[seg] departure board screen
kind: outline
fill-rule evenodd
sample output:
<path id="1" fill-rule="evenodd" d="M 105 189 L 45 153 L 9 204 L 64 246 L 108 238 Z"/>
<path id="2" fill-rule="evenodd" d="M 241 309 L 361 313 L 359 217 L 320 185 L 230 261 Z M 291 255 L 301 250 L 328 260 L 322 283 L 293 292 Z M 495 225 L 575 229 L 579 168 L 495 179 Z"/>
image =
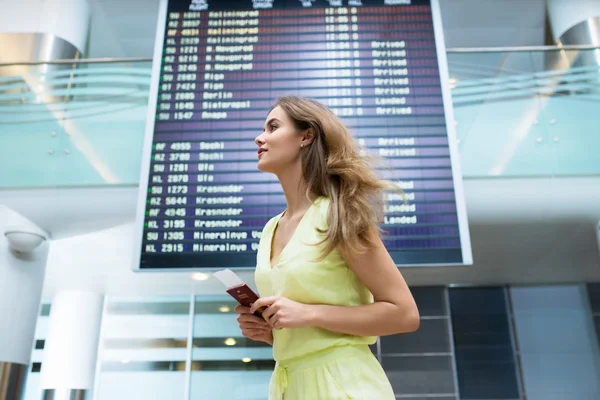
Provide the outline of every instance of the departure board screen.
<path id="1" fill-rule="evenodd" d="M 447 77 L 446 60 L 437 2 L 426 0 L 163 0 L 160 9 L 139 195 L 134 270 L 252 268 L 256 266 L 256 254 L 263 227 L 269 219 L 285 210 L 285 198 L 276 177 L 257 170 L 257 147 L 253 140 L 262 132 L 266 116 L 278 97 L 291 94 L 309 97 L 326 105 L 349 126 L 357 141 L 375 155 L 384 158 L 391 168 L 381 171 L 384 177 L 394 180 L 404 191 L 404 196 L 389 192 L 383 225 L 383 241 L 398 266 L 471 264 L 471 251 Z"/>

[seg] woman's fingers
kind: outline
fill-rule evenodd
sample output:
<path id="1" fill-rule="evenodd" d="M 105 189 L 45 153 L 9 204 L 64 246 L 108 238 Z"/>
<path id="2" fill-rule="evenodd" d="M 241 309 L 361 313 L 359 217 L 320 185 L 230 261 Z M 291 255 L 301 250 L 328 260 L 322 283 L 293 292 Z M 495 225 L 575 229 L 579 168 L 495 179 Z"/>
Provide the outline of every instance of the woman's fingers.
<path id="1" fill-rule="evenodd" d="M 241 305 L 237 305 L 234 309 L 234 311 L 238 314 L 252 314 L 249 307 L 246 307 Z"/>
<path id="2" fill-rule="evenodd" d="M 267 341 L 268 338 L 272 336 L 272 335 L 271 331 L 260 330 L 252 329 L 245 329 L 241 331 L 243 336 L 252 340 L 265 341 Z"/>
<path id="3" fill-rule="evenodd" d="M 247 329 L 242 329 L 242 334 L 246 337 L 252 338 L 259 335 L 264 335 L 265 331 L 266 330 L 250 328 L 245 328 Z"/>
<path id="4" fill-rule="evenodd" d="M 268 325 L 266 321 L 264 319 L 251 314 L 242 314 L 237 317 L 238 322 L 243 323 L 247 323 L 259 325 Z"/>
<path id="5" fill-rule="evenodd" d="M 269 331 L 273 328 L 268 324 L 257 324 L 249 322 L 243 322 L 239 324 L 241 330 L 242 329 L 253 329 L 263 331 Z"/>

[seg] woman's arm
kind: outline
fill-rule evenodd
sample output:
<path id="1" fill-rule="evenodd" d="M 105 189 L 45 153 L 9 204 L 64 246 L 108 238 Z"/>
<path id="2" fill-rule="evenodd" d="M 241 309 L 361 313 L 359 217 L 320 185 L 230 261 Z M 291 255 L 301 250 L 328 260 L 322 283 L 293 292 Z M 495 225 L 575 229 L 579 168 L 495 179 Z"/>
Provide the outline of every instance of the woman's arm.
<path id="1" fill-rule="evenodd" d="M 377 234 L 373 231 L 375 247 L 362 254 L 353 258 L 347 254 L 342 254 L 348 265 L 371 292 L 376 300 L 373 304 L 358 306 L 313 305 L 301 304 L 285 298 L 276 297 L 262 298 L 252 306 L 251 312 L 264 305 L 270 306 L 262 315 L 275 329 L 308 326 L 314 326 L 333 331 L 360 336 L 381 336 L 416 331 L 420 323 L 419 312 L 408 286 Z"/>
<path id="2" fill-rule="evenodd" d="M 338 332 L 363 336 L 381 336 L 402 333 L 412 332 L 418 329 L 420 322 L 419 312 L 412 295 L 403 277 L 377 234 L 373 232 L 375 247 L 357 257 L 352 257 L 347 254 L 342 254 L 348 265 L 374 296 L 374 304 L 350 307 L 323 305 L 315 305 L 311 307 L 311 324 L 318 327 Z"/>

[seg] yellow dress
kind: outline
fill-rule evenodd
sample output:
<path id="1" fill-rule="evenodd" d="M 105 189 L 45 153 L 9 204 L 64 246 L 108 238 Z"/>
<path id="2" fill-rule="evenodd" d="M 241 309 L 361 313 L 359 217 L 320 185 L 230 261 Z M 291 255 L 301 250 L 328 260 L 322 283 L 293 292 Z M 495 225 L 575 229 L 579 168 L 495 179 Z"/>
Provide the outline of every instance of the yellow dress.
<path id="1" fill-rule="evenodd" d="M 391 386 L 381 366 L 367 346 L 376 342 L 376 337 L 363 337 L 340 333 L 314 327 L 273 330 L 274 339 L 273 352 L 276 365 L 270 384 L 269 400 L 367 400 L 395 400 Z M 323 304 L 345 306 L 355 306 L 373 303 L 373 296 L 348 266 L 338 252 L 334 251 L 321 261 L 317 261 L 323 244 L 317 246 L 311 245 L 320 241 L 322 235 L 315 228 L 326 228 L 326 217 L 330 200 L 321 196 L 309 207 L 275 265 L 270 266 L 271 244 L 275 229 L 283 213 L 271 219 L 263 230 L 258 251 L 255 279 L 261 297 L 280 296 L 305 304 Z"/>

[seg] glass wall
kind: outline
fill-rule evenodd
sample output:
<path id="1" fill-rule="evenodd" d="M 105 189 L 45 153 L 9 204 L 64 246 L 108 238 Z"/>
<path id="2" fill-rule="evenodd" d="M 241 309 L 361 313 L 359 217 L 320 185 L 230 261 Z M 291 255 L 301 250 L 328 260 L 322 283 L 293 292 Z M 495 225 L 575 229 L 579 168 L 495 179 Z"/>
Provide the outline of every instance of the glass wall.
<path id="1" fill-rule="evenodd" d="M 506 176 L 587 175 L 597 174 L 600 166 L 591 149 L 600 148 L 600 135 L 582 134 L 593 131 L 597 118 L 595 110 L 598 106 L 600 83 L 599 75 L 600 71 L 597 65 L 584 66 L 578 61 L 595 50 L 551 50 L 547 51 L 530 51 L 496 52 L 492 51 L 448 53 L 448 61 L 456 123 L 463 175 L 467 177 Z"/>
<path id="2" fill-rule="evenodd" d="M 57 65 L 28 65 L 0 66 L 0 169 L 12 172 L 0 175 L 0 187 L 40 187 L 59 186 L 136 185 L 139 179 L 151 67 L 151 62 L 138 62 L 85 63 Z"/>
<path id="3" fill-rule="evenodd" d="M 600 284 L 586 285 L 445 288 L 441 287 L 412 287 L 421 315 L 421 328 L 415 333 L 384 337 L 371 349 L 382 364 L 394 388 L 397 398 L 416 400 L 434 399 L 443 400 L 590 400 L 599 398 L 600 357 L 598 324 Z M 252 342 L 241 336 L 233 309 L 235 305 L 227 296 L 169 296 L 141 298 L 108 298 L 103 320 L 96 379 L 95 400 L 165 399 L 266 400 L 269 382 L 274 363 L 270 346 Z M 46 303 L 41 310 L 32 357 L 32 366 L 27 383 L 26 400 L 39 400 L 39 378 L 49 307 Z"/>
<path id="4" fill-rule="evenodd" d="M 275 364 L 272 358 L 272 350 L 271 346 L 261 342 L 254 342 L 242 336 L 236 319 L 237 315 L 233 310 L 236 304 L 228 298 L 197 296 L 194 304 L 193 343 L 191 357 L 191 373 L 190 398 L 195 399 L 228 400 L 261 400 L 266 399 L 270 377 Z"/>
<path id="5" fill-rule="evenodd" d="M 103 320 L 99 358 L 100 366 L 97 381 L 97 400 L 143 399 L 148 400 L 183 399 L 185 394 L 186 380 L 186 366 L 188 342 L 190 299 L 189 295 L 180 297 L 132 298 L 112 298 L 108 299 Z"/>

